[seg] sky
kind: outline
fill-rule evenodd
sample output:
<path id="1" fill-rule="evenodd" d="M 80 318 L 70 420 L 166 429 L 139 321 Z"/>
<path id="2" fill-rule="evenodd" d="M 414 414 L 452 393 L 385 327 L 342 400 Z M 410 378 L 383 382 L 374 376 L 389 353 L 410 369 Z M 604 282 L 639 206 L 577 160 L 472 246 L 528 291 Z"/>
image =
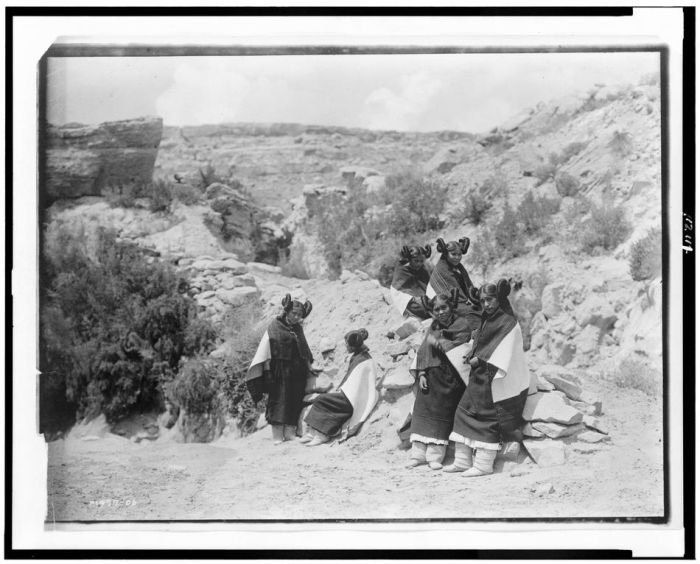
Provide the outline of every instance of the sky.
<path id="1" fill-rule="evenodd" d="M 161 116 L 166 125 L 192 125 L 227 122 L 288 122 L 409 131 L 457 130 L 478 133 L 487 131 L 537 103 L 588 90 L 595 84 L 637 83 L 643 75 L 659 71 L 659 53 L 571 53 L 344 55 L 177 57 L 96 57 L 50 58 L 48 62 L 48 120 L 55 124 L 76 122 L 88 124 L 151 115 Z"/>

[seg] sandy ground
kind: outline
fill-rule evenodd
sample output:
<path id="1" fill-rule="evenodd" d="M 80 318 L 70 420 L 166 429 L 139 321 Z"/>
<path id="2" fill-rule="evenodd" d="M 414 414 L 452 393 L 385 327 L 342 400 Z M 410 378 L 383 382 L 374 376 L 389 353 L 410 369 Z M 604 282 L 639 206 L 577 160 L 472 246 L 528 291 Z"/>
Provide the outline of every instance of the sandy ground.
<path id="1" fill-rule="evenodd" d="M 662 406 L 636 390 L 600 389 L 605 400 L 603 420 L 610 426 L 611 443 L 592 447 L 579 442 L 567 445 L 567 464 L 542 468 L 531 463 L 498 463 L 500 472 L 478 479 L 421 468 L 404 469 L 409 453 L 396 448 L 397 441 L 382 414 L 376 414 L 360 435 L 346 442 L 310 448 L 293 441 L 274 447 L 267 428 L 243 439 L 226 439 L 210 444 L 181 444 L 164 440 L 137 443 L 115 435 L 95 440 L 58 440 L 49 444 L 47 521 L 176 520 L 223 519 L 237 520 L 302 519 L 389 519 L 434 518 L 654 517 L 663 515 Z"/>

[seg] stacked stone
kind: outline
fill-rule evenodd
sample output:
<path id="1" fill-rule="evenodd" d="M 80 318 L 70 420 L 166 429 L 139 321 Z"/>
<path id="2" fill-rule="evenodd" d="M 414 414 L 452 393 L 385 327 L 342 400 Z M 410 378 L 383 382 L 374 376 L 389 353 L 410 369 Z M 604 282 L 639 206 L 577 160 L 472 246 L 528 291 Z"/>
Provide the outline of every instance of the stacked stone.
<path id="1" fill-rule="evenodd" d="M 188 258 L 180 259 L 178 266 L 181 270 L 188 274 L 190 282 L 189 293 L 202 308 L 203 312 L 215 320 L 220 319 L 229 308 L 236 307 L 253 302 L 260 298 L 260 292 L 257 286 L 255 277 L 250 273 L 248 265 L 240 263 L 233 254 L 221 259 L 216 259 L 206 256 L 194 259 Z"/>
<path id="2" fill-rule="evenodd" d="M 544 466 L 563 464 L 567 458 L 567 446 L 572 446 L 576 450 L 588 453 L 591 449 L 589 445 L 609 441 L 608 430 L 599 417 L 602 413 L 602 402 L 584 390 L 580 379 L 573 371 L 557 365 L 545 365 L 538 368 L 537 390 L 528 397 L 523 414 L 525 421 L 523 432 L 526 438 L 524 444 L 537 463 Z"/>

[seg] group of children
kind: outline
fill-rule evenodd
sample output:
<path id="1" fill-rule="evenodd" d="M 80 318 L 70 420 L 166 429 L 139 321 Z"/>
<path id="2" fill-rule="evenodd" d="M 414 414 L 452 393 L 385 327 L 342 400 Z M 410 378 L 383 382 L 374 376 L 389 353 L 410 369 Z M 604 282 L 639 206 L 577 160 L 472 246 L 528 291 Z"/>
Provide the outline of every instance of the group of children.
<path id="1" fill-rule="evenodd" d="M 431 255 L 431 245 L 402 247 L 391 287 L 392 300 L 403 316 L 429 321 L 424 339 L 417 352 L 411 370 L 416 379 L 416 391 L 410 430 L 411 450 L 409 468 L 427 464 L 431 469 L 462 473 L 466 476 L 478 476 L 492 473 L 496 452 L 505 441 L 521 439 L 522 414 L 530 383 L 523 350 L 522 334 L 508 299 L 510 284 L 504 279 L 475 288 L 461 261 L 470 246 L 469 238 L 456 241 L 437 240 L 439 259 L 433 268 L 426 261 Z M 298 418 L 302 408 L 306 380 L 312 360 L 300 322 L 311 310 L 310 302 L 303 304 L 285 296 L 283 314 L 274 320 L 261 341 L 248 373 L 248 386 L 254 400 L 259 401 L 264 393 L 268 394 L 266 417 L 273 430 L 275 444 L 295 438 Z M 347 372 L 336 392 L 321 395 L 313 404 L 305 420 L 311 431 L 299 440 L 309 446 L 321 445 L 340 433 L 345 439 L 357 431 L 377 403 L 376 368 L 364 343 L 369 334 L 361 329 L 346 334 L 345 340 L 350 356 Z M 449 441 L 455 442 L 455 458 L 452 464 L 442 467 Z"/>

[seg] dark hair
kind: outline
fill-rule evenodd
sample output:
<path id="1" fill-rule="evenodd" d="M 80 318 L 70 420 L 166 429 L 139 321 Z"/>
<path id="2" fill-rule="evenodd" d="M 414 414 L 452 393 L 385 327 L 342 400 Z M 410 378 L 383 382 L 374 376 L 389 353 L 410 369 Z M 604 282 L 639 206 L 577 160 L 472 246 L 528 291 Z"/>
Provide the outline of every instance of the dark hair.
<path id="1" fill-rule="evenodd" d="M 400 264 L 404 264 L 409 263 L 411 259 L 416 257 L 422 255 L 426 258 L 430 257 L 432 253 L 431 245 L 428 244 L 423 247 L 416 245 L 412 246 L 404 245 L 401 249 L 399 256 L 399 260 Z"/>
<path id="2" fill-rule="evenodd" d="M 448 247 L 453 244 L 458 246 L 463 255 L 466 255 L 470 245 L 470 239 L 467 237 L 463 237 L 456 241 L 452 241 L 445 243 L 444 239 L 440 238 L 437 239 L 437 251 L 444 255 L 448 253 Z"/>
<path id="3" fill-rule="evenodd" d="M 438 300 L 448 303 L 448 304 L 453 311 L 457 307 L 459 298 L 459 292 L 456 288 L 452 288 L 449 293 L 442 293 L 437 295 L 432 298 L 427 298 L 427 296 L 422 296 L 421 301 L 424 308 L 429 311 L 432 312 Z"/>
<path id="4" fill-rule="evenodd" d="M 287 293 L 281 302 L 285 313 L 289 313 L 293 308 L 295 306 L 299 307 L 302 311 L 302 318 L 306 318 L 310 314 L 312 310 L 312 306 L 311 301 L 307 300 L 303 303 L 297 300 L 292 300 L 291 295 Z"/>
<path id="5" fill-rule="evenodd" d="M 357 330 L 353 330 L 349 332 L 345 335 L 345 340 L 349 347 L 357 351 L 368 337 L 368 333 L 365 327 Z"/>

